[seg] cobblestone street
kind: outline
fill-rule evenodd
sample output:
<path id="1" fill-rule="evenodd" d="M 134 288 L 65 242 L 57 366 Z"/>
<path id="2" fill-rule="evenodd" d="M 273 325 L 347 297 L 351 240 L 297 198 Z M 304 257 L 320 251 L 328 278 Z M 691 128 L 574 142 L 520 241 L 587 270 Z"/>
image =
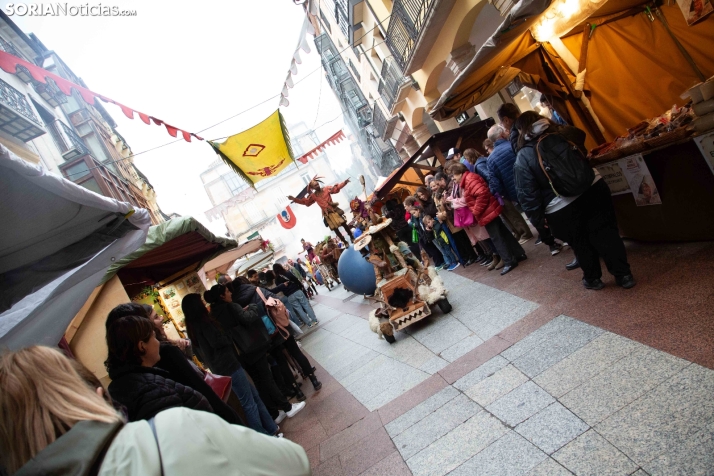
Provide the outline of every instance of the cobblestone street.
<path id="1" fill-rule="evenodd" d="M 666 245 L 627 244 L 640 285 L 628 292 L 611 285 L 599 294 L 578 288 L 580 272 L 566 272 L 562 266 L 571 259 L 569 250 L 551 259 L 546 249 L 528 244 L 529 260 L 505 278 L 476 265 L 455 273 L 442 272 L 454 310 L 445 316 L 439 312 L 397 334 L 397 343 L 390 345 L 370 331 L 366 318 L 372 308 L 366 300 L 341 288 L 319 294 L 314 307 L 322 325 L 301 340 L 303 349 L 319 364 L 323 390 L 308 395 L 308 407 L 294 419 L 283 422 L 284 435 L 305 447 L 316 475 L 446 475 L 562 475 L 681 475 L 710 474 L 714 465 L 714 377 L 711 342 L 712 322 L 711 244 Z M 703 270 L 696 279 L 679 272 L 682 262 Z M 691 312 L 688 321 L 679 317 Z"/>

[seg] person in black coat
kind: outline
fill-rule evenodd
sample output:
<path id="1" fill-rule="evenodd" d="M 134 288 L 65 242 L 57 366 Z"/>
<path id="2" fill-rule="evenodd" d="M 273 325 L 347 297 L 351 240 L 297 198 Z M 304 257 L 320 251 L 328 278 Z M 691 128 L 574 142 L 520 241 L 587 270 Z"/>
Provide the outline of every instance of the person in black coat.
<path id="1" fill-rule="evenodd" d="M 210 316 L 232 341 L 240 354 L 241 363 L 246 372 L 250 375 L 259 393 L 261 398 L 271 415 L 278 420 L 282 420 L 285 416 L 292 417 L 305 407 L 304 402 L 292 405 L 279 390 L 272 375 L 267 358 L 267 353 L 270 346 L 270 339 L 258 308 L 255 304 L 250 304 L 243 308 L 232 301 L 232 293 L 226 286 L 216 285 L 204 293 L 204 299 L 211 305 Z"/>
<path id="2" fill-rule="evenodd" d="M 216 374 L 230 376 L 233 393 L 238 397 L 244 412 L 249 427 L 263 434 L 273 435 L 278 432 L 278 428 L 255 387 L 249 380 L 239 360 L 239 356 L 232 340 L 224 331 L 216 321 L 212 319 L 199 294 L 192 293 L 185 296 L 182 301 L 182 310 L 184 314 L 188 334 L 198 358 Z"/>
<path id="3" fill-rule="evenodd" d="M 536 146 L 544 159 L 549 156 L 544 144 L 538 145 L 539 138 L 546 134 L 553 134 L 555 138 L 574 144 L 584 152 L 585 133 L 571 126 L 560 126 L 532 111 L 527 111 L 516 120 L 515 125 L 519 133 L 517 159 L 514 166 L 514 173 L 519 202 L 534 226 L 541 228 L 546 220 L 556 237 L 566 240 L 574 250 L 583 272 L 582 282 L 585 288 L 596 290 L 603 288 L 600 258 L 604 260 L 608 270 L 615 278 L 617 284 L 627 290 L 636 284 L 631 272 L 624 245 L 619 233 L 609 188 L 597 172 L 591 186 L 581 195 L 567 197 L 556 194 L 540 165 Z"/>
<path id="4" fill-rule="evenodd" d="M 160 343 L 156 338 L 153 324 L 144 316 L 125 316 L 112 321 L 107 331 L 108 357 L 105 364 L 112 381 L 108 388 L 111 397 L 126 407 L 130 421 L 149 419 L 165 409 L 182 406 L 196 410 L 214 412 L 211 406 L 203 395 L 191 388 L 171 380 L 168 372 L 153 367 L 160 359 Z"/>
<path id="5" fill-rule="evenodd" d="M 292 356 L 300 367 L 304 375 L 308 377 L 311 381 L 315 390 L 318 390 L 323 386 L 317 379 L 314 374 L 315 369 L 310 364 L 308 360 L 298 346 L 292 334 L 288 333 L 287 338 L 279 332 L 274 339 L 278 345 L 274 345 L 270 352 L 276 360 L 287 383 L 295 382 L 293 375 L 283 352 L 284 349 Z M 256 304 L 262 314 L 267 316 L 267 311 L 264 303 L 257 291 L 258 287 L 248 284 L 233 283 L 233 287 L 234 291 L 232 297 L 233 301 L 242 306 L 246 306 L 250 304 Z M 266 289 L 260 288 L 263 295 L 266 299 L 270 298 L 279 299 L 279 297 Z M 294 388 L 296 392 L 297 399 L 304 400 L 304 396 L 297 385 L 295 383 Z"/>
<path id="6" fill-rule="evenodd" d="M 155 367 L 164 371 L 168 374 L 168 378 L 174 381 L 199 392 L 206 398 L 215 413 L 229 423 L 245 425 L 239 414 L 221 399 L 205 381 L 204 373 L 192 362 L 187 359 L 184 353 L 179 347 L 164 339 L 163 329 L 157 329 L 157 322 L 152 319 L 152 315 L 147 315 L 147 309 L 142 305 L 135 303 L 126 303 L 116 306 L 109 314 L 106 322 L 107 332 L 110 325 L 118 318 L 131 315 L 147 317 L 154 325 L 157 338 L 160 343 L 160 359 Z"/>

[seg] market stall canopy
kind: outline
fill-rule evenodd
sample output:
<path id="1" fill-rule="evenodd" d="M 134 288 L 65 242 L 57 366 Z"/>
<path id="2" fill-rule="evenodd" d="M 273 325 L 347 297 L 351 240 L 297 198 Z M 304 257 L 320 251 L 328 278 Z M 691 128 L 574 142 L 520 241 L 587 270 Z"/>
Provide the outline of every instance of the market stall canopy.
<path id="1" fill-rule="evenodd" d="M 483 44 L 463 71 L 455 79 L 449 88 L 444 91 L 439 99 L 431 108 L 429 112 L 431 116 L 438 120 L 444 120 L 461 112 L 449 107 L 443 108 L 456 97 L 465 93 L 461 84 L 467 79 L 472 82 L 474 73 L 483 70 L 488 73 L 498 68 L 509 64 L 503 54 L 503 50 L 527 31 L 550 4 L 552 0 L 520 0 L 511 10 L 494 34 Z"/>
<path id="2" fill-rule="evenodd" d="M 145 240 L 150 223 L 148 211 L 141 209 L 135 210 L 132 205 L 99 195 L 66 179 L 49 173 L 41 166 L 27 163 L 0 144 L 0 220 L 5 231 L 0 236 L 0 346 L 15 349 L 34 344 L 57 345 L 68 324 L 97 285 L 110 265 L 138 248 Z"/>
<path id="3" fill-rule="evenodd" d="M 105 275 L 102 282 L 107 282 L 114 274 L 118 275 L 127 293 L 131 297 L 139 293 L 143 288 L 189 272 L 198 270 L 203 264 L 229 249 L 235 248 L 238 244 L 233 240 L 216 236 L 192 217 L 179 217 L 150 228 L 144 244 L 134 252 L 114 264 Z"/>
<path id="4" fill-rule="evenodd" d="M 231 250 L 226 251 L 209 261 L 198 270 L 198 274 L 208 290 L 210 288 L 209 283 L 214 280 L 217 274 L 226 274 L 236 261 L 251 253 L 254 253 L 260 250 L 262 245 L 262 238 L 259 237 L 248 241 Z"/>
<path id="5" fill-rule="evenodd" d="M 473 148 L 480 152 L 485 153 L 482 144 L 489 128 L 496 123 L 493 119 L 489 118 L 459 128 L 435 134 L 426 141 L 413 156 L 397 169 L 375 189 L 374 196 L 381 199 L 385 197 L 399 184 L 415 187 L 421 186 L 423 182 L 423 177 L 428 174 L 433 174 L 438 164 L 450 148 L 457 147 L 462 151 L 468 148 Z M 408 174 L 414 176 L 416 181 L 405 180 Z M 427 162 L 431 159 L 432 163 Z"/>
<path id="6" fill-rule="evenodd" d="M 274 251 L 265 251 L 235 263 L 237 266 L 235 269 L 235 274 L 240 275 L 245 274 L 248 270 L 253 269 L 257 270 L 265 266 L 273 259 L 274 255 Z"/>

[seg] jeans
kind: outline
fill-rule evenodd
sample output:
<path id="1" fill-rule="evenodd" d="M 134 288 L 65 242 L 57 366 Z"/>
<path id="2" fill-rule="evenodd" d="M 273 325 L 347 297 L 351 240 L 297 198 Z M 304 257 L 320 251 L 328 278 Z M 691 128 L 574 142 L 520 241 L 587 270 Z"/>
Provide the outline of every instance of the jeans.
<path id="1" fill-rule="evenodd" d="M 452 264 L 459 262 L 463 262 L 457 246 L 456 240 L 451 232 L 447 223 L 446 222 L 442 224 L 442 228 L 448 238 L 449 244 L 445 246 L 442 243 L 437 245 L 442 252 L 442 256 L 444 254 L 444 250 L 448 248 L 448 249 L 452 254 Z M 443 258 L 446 260 L 446 257 Z"/>
<path id="2" fill-rule="evenodd" d="M 267 410 L 256 389 L 249 381 L 242 367 L 231 375 L 231 388 L 238 398 L 244 411 L 247 421 L 249 427 L 258 432 L 269 435 L 273 435 L 277 430 L 277 426 Z"/>
<path id="3" fill-rule="evenodd" d="M 306 324 L 310 324 L 317 321 L 316 316 L 305 295 L 302 291 L 297 291 L 288 297 L 288 300 L 298 317 Z"/>
<path id="4" fill-rule="evenodd" d="M 285 306 L 289 313 L 289 317 L 292 322 L 299 326 L 301 322 L 298 318 L 288 298 L 282 295 L 279 299 L 283 304 Z"/>
<path id="5" fill-rule="evenodd" d="M 265 355 L 263 355 L 251 364 L 244 364 L 245 371 L 250 375 L 261 398 L 271 416 L 277 417 L 278 410 L 289 411 L 292 406 L 279 389 L 273 377 L 270 366 Z"/>
<path id="6" fill-rule="evenodd" d="M 436 240 L 432 243 L 434 243 L 442 254 L 444 261 L 444 266 L 447 268 L 458 262 L 457 258 L 454 254 L 449 245 L 445 243 L 440 243 Z"/>

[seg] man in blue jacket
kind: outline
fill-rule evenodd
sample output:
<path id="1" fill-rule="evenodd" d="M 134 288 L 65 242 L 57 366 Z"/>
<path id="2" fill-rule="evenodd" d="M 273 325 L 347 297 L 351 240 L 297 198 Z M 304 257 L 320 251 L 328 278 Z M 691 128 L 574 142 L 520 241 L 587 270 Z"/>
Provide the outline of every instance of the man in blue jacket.
<path id="1" fill-rule="evenodd" d="M 502 215 L 509 223 L 520 244 L 523 244 L 533 238 L 533 234 L 522 216 L 515 207 L 514 202 L 517 202 L 517 194 L 515 186 L 513 169 L 516 159 L 516 155 L 511 146 L 508 133 L 502 125 L 493 125 L 488 132 L 488 138 L 494 143 L 494 150 L 489 156 L 487 162 L 489 174 L 489 187 L 492 193 L 500 197 L 503 202 L 503 210 Z M 550 248 L 553 255 L 560 253 L 560 246 L 554 243 Z"/>

